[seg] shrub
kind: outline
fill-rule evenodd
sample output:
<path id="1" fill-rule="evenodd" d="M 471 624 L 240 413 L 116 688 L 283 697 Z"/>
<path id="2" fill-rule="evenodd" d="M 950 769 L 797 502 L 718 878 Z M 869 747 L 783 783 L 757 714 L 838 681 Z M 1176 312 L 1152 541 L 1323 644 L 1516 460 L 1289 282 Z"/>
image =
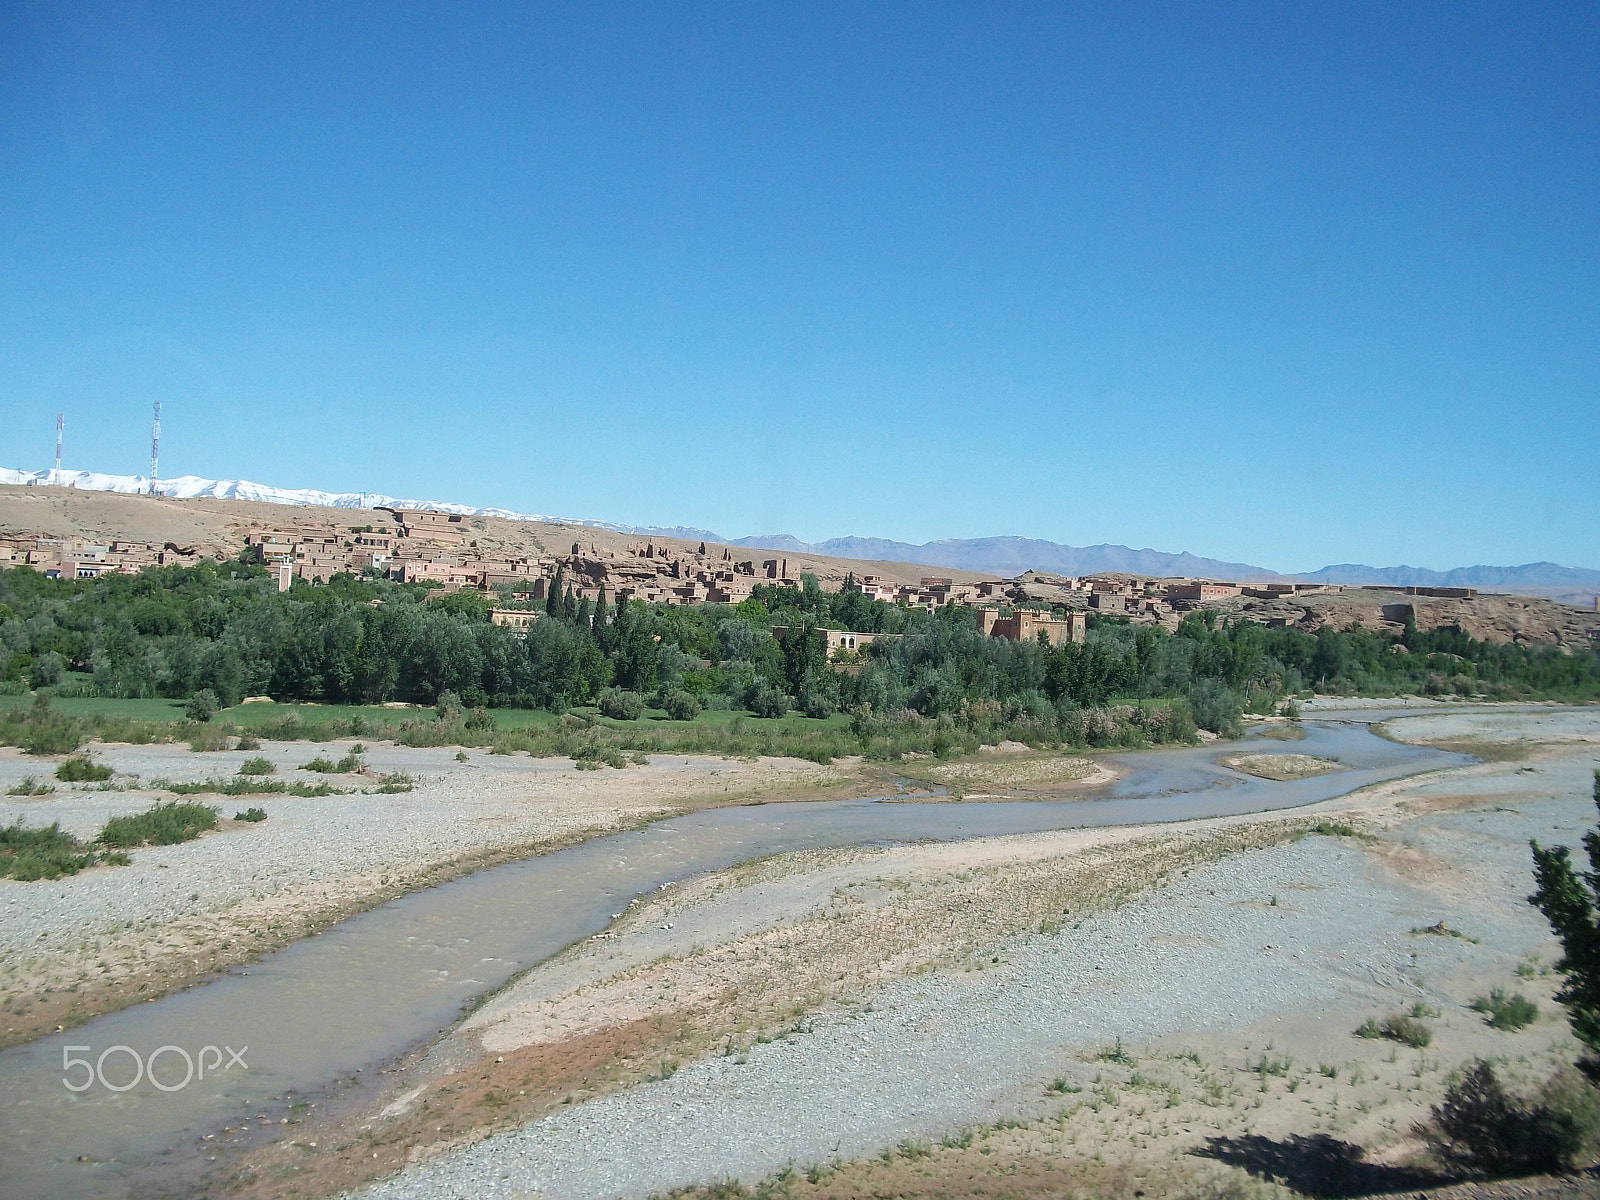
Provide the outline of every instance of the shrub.
<path id="1" fill-rule="evenodd" d="M 746 699 L 746 707 L 758 717 L 771 718 L 783 717 L 789 710 L 790 700 L 786 693 L 762 681 L 752 685 Z"/>
<path id="2" fill-rule="evenodd" d="M 199 723 L 209 722 L 221 708 L 216 692 L 209 688 L 204 688 L 194 694 L 185 705 L 185 715 L 189 720 Z"/>
<path id="3" fill-rule="evenodd" d="M 241 812 L 236 812 L 233 819 L 237 821 L 256 823 L 263 822 L 268 818 L 265 810 L 259 807 L 253 807 Z"/>
<path id="4" fill-rule="evenodd" d="M 10 876 L 20 881 L 51 880 L 76 873 L 94 864 L 95 854 L 86 852 L 76 838 L 60 829 L 57 822 L 42 828 L 27 828 L 19 823 L 0 829 L 0 876 Z"/>
<path id="5" fill-rule="evenodd" d="M 1189 701 L 1195 723 L 1200 727 L 1226 737 L 1237 737 L 1241 731 L 1241 704 L 1238 696 L 1218 679 L 1204 678 L 1195 682 L 1190 688 Z"/>
<path id="6" fill-rule="evenodd" d="M 251 734 L 247 733 L 243 733 L 239 737 L 235 748 L 242 751 L 252 751 L 259 750 L 261 744 L 259 739 Z"/>
<path id="7" fill-rule="evenodd" d="M 690 721 L 701 713 L 701 706 L 698 700 L 688 692 L 681 689 L 674 689 L 667 692 L 663 700 L 663 706 L 669 718 L 676 721 Z"/>
<path id="8" fill-rule="evenodd" d="M 263 757 L 258 756 L 246 760 L 239 765 L 238 774 L 244 776 L 262 776 L 275 773 L 276 769 L 275 764 Z"/>
<path id="9" fill-rule="evenodd" d="M 1593 1088 L 1568 1070 L 1553 1076 L 1535 1099 L 1520 1098 L 1507 1093 L 1490 1064 L 1480 1060 L 1447 1090 L 1442 1103 L 1432 1109 L 1430 1120 L 1417 1129 L 1441 1164 L 1458 1172 L 1499 1178 L 1570 1169 L 1579 1154 L 1593 1145 L 1600 1128 L 1600 1102 Z"/>
<path id="10" fill-rule="evenodd" d="M 833 703 L 826 697 L 815 692 L 808 692 L 802 699 L 802 708 L 806 716 L 811 718 L 822 719 L 831 715 L 835 710 Z"/>
<path id="11" fill-rule="evenodd" d="M 1538 1006 L 1520 993 L 1508 994 L 1502 988 L 1494 988 L 1488 996 L 1478 996 L 1472 1001 L 1471 1009 L 1486 1015 L 1487 1023 L 1494 1028 L 1509 1031 L 1520 1029 L 1534 1022 L 1538 1016 Z"/>
<path id="12" fill-rule="evenodd" d="M 59 765 L 55 773 L 56 778 L 65 782 L 97 782 L 109 779 L 113 773 L 110 767 L 94 762 L 86 756 L 75 756 L 66 760 Z"/>
<path id="13" fill-rule="evenodd" d="M 644 707 L 643 698 L 638 693 L 616 688 L 606 688 L 599 695 L 599 709 L 602 715 L 614 720 L 630 721 L 635 720 L 641 715 Z"/>
<path id="14" fill-rule="evenodd" d="M 453 691 L 446 689 L 438 694 L 435 707 L 437 720 L 444 722 L 451 721 L 461 716 L 463 707 L 460 697 Z"/>
<path id="15" fill-rule="evenodd" d="M 27 797 L 34 797 L 50 794 L 55 791 L 53 785 L 37 783 L 33 776 L 28 776 L 19 781 L 16 785 L 8 789 L 6 794 L 10 796 Z"/>
<path id="16" fill-rule="evenodd" d="M 1409 1015 L 1395 1014 L 1385 1018 L 1380 1027 L 1383 1036 L 1392 1040 L 1398 1041 L 1416 1048 L 1424 1048 L 1431 1044 L 1431 1030 L 1422 1020 Z"/>
<path id="17" fill-rule="evenodd" d="M 378 788 L 374 789 L 378 794 L 396 794 L 412 791 L 414 786 L 414 779 L 402 771 L 381 776 Z"/>
<path id="18" fill-rule="evenodd" d="M 114 818 L 108 822 L 97 839 L 102 845 L 125 848 L 149 844 L 168 845 L 189 841 L 217 827 L 217 809 L 191 802 L 158 803 L 146 812 L 131 816 Z"/>
<path id="19" fill-rule="evenodd" d="M 51 692 L 41 691 L 35 694 L 33 705 L 26 709 L 19 707 L 8 710 L 0 722 L 0 740 L 19 746 L 28 754 L 37 755 L 67 754 L 77 750 L 85 739 L 85 723 L 63 715 L 53 710 Z"/>
<path id="20" fill-rule="evenodd" d="M 362 766 L 358 747 L 354 748 L 335 763 L 324 755 L 318 755 L 299 769 L 324 774 L 338 773 L 343 774 L 360 770 Z"/>
<path id="21" fill-rule="evenodd" d="M 1380 1022 L 1370 1018 L 1354 1031 L 1355 1036 L 1371 1039 L 1386 1038 L 1418 1048 L 1427 1047 L 1431 1042 L 1431 1029 L 1416 1016 L 1396 1013 L 1387 1016 Z"/>
<path id="22" fill-rule="evenodd" d="M 463 725 L 466 729 L 473 732 L 482 732 L 494 730 L 495 724 L 493 716 L 484 707 L 475 707 L 468 714 Z"/>

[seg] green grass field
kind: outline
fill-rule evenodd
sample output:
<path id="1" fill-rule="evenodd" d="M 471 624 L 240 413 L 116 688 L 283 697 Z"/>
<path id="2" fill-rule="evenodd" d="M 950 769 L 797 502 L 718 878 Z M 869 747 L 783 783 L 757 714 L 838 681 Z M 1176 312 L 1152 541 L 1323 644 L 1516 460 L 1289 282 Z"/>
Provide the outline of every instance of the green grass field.
<path id="1" fill-rule="evenodd" d="M 184 718 L 184 701 L 164 699 L 118 699 L 91 697 L 57 697 L 52 700 L 52 708 L 67 716 L 76 717 L 113 716 L 137 720 L 162 721 L 176 721 Z M 0 711 L 17 706 L 32 707 L 34 703 L 33 695 L 0 695 Z"/>

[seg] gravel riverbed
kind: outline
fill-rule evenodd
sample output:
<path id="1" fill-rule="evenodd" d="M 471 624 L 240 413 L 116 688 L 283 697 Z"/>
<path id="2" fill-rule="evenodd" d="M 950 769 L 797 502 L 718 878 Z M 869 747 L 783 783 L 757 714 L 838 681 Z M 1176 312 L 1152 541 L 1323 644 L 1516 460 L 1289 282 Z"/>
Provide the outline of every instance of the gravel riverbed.
<path id="1" fill-rule="evenodd" d="M 1315 837 L 1202 865 L 1116 909 L 1089 916 L 1056 935 L 1029 936 L 996 949 L 997 962 L 980 971 L 942 971 L 888 983 L 858 1009 L 817 1013 L 803 1031 L 753 1048 L 742 1057 L 710 1056 L 688 1064 L 667 1078 L 559 1109 L 550 1116 L 412 1166 L 360 1194 L 385 1200 L 428 1197 L 642 1197 L 667 1188 L 728 1178 L 754 1181 L 782 1167 L 856 1158 L 968 1125 L 1038 1113 L 1049 1080 L 1090 1074 L 1089 1058 L 1119 1037 L 1132 1046 L 1164 1038 L 1291 1025 L 1306 1037 L 1343 1045 L 1359 1020 L 1421 1001 L 1460 1015 L 1466 989 L 1488 974 L 1507 978 L 1523 955 L 1551 952 L 1548 928 L 1524 899 L 1530 887 L 1527 839 L 1574 844 L 1596 815 L 1590 797 L 1596 754 L 1585 747 L 1529 766 L 1477 767 L 1400 785 L 1413 809 L 1378 850 L 1348 839 Z M 1472 1015 L 1445 1020 L 1455 1052 L 1490 1053 L 1496 1046 Z M 1476 940 L 1413 933 L 1442 920 Z"/>

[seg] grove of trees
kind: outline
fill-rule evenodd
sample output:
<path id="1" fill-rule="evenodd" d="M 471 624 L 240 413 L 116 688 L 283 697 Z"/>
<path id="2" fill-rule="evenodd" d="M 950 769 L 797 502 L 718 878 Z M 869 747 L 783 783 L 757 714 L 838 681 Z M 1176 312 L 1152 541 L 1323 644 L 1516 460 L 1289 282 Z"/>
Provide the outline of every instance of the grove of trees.
<path id="1" fill-rule="evenodd" d="M 570 585 L 553 588 L 540 619 L 522 636 L 487 620 L 492 597 L 344 575 L 280 594 L 263 569 L 241 561 L 55 581 L 25 567 L 0 571 L 0 687 L 13 692 L 44 686 L 112 697 L 191 697 L 207 689 L 226 707 L 249 695 L 330 703 L 433 703 L 450 692 L 468 706 L 566 707 L 596 704 L 607 689 L 636 694 L 658 707 L 673 693 L 675 709 L 736 708 L 771 717 L 794 709 L 816 717 L 843 710 L 959 717 L 977 705 L 999 706 L 1007 715 L 1042 718 L 1110 704 L 1155 701 L 1184 710 L 1200 726 L 1226 731 L 1244 710 L 1265 711 L 1282 696 L 1314 690 L 1373 695 L 1422 692 L 1591 699 L 1600 697 L 1600 661 L 1593 652 L 1481 643 L 1454 629 L 1392 634 L 1324 628 L 1314 634 L 1190 613 L 1175 632 L 1092 616 L 1086 644 L 1016 643 L 979 634 L 970 611 L 952 606 L 931 614 L 871 600 L 852 584 L 826 594 L 808 577 L 800 587 L 762 585 L 739 606 L 657 606 L 574 600 Z M 848 662 L 828 662 L 812 630 L 821 625 L 887 635 Z"/>

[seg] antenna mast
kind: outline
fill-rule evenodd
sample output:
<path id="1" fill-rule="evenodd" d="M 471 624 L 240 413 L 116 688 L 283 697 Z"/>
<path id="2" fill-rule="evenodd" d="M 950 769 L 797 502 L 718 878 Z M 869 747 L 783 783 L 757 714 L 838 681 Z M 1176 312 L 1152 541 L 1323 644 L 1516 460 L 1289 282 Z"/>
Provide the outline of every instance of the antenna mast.
<path id="1" fill-rule="evenodd" d="M 58 413 L 56 417 L 56 439 L 55 468 L 52 482 L 59 487 L 61 480 L 61 467 L 64 414 Z"/>
<path id="2" fill-rule="evenodd" d="M 158 475 L 159 442 L 160 434 L 161 401 L 158 399 L 154 401 L 151 449 L 150 495 L 156 494 L 156 483 Z"/>

